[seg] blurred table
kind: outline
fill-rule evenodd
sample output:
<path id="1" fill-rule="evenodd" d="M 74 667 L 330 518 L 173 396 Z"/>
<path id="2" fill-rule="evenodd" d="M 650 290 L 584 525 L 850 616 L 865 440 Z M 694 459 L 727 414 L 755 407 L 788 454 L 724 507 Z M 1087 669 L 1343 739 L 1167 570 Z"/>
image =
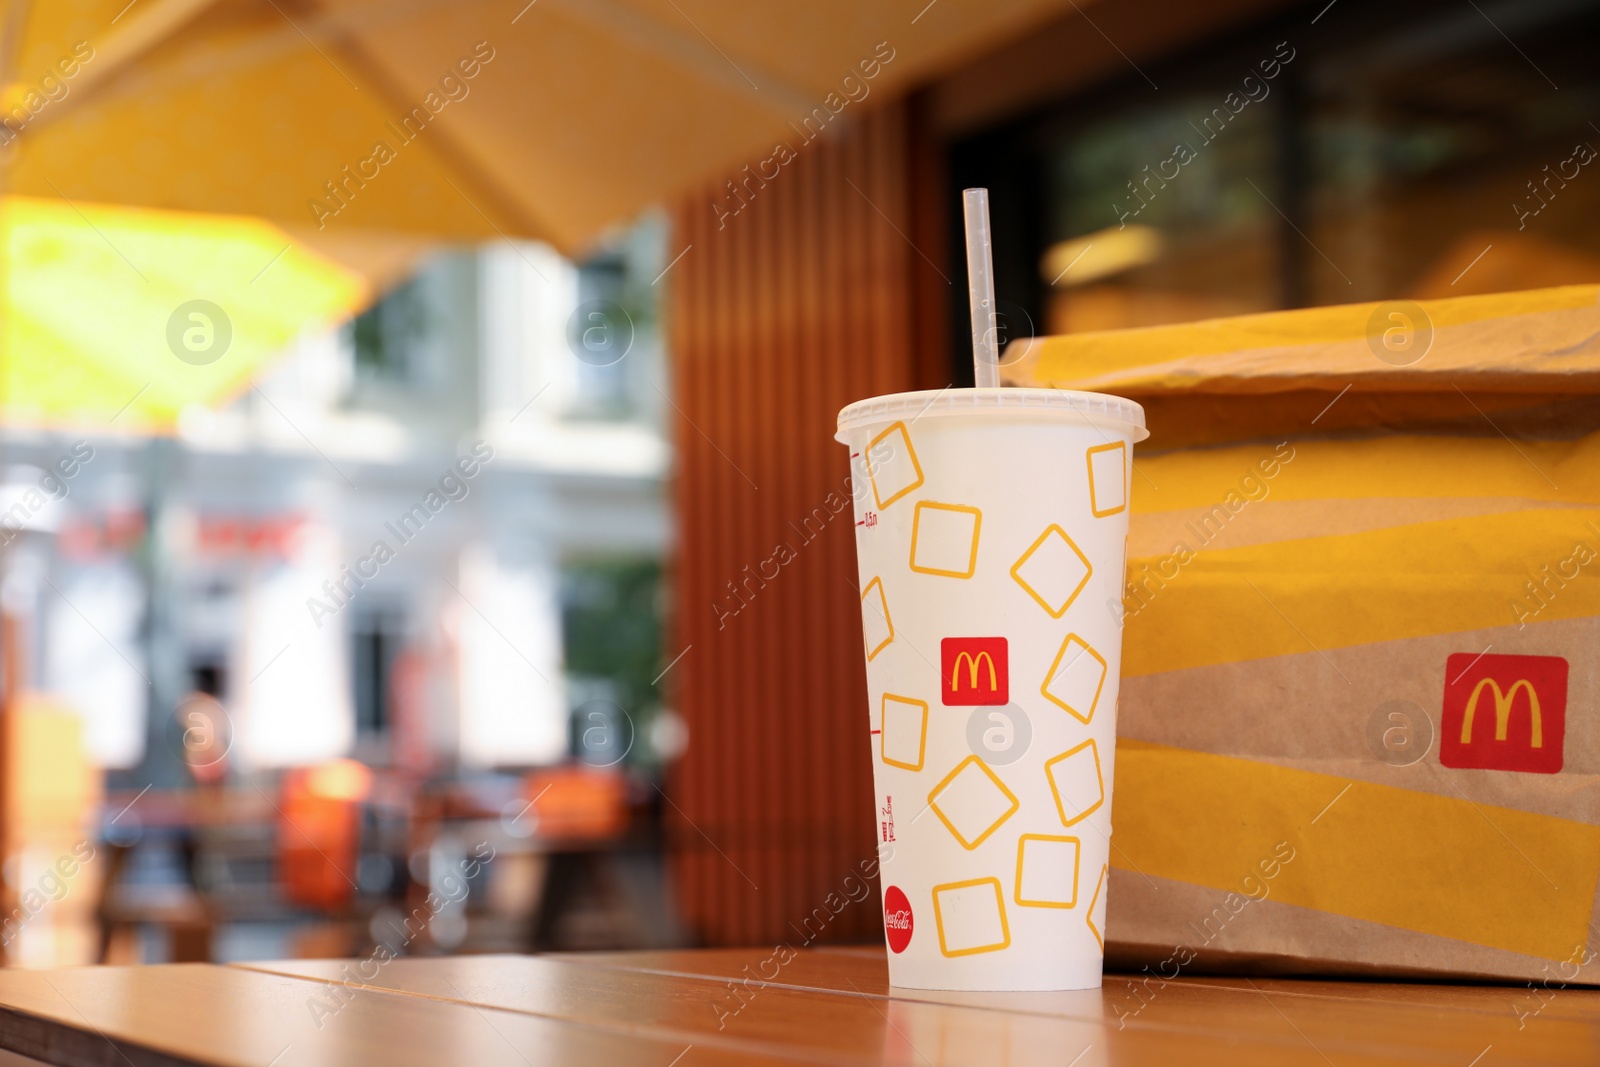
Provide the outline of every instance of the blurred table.
<path id="1" fill-rule="evenodd" d="M 1482 1067 L 1512 1063 L 1594 1063 L 1600 1060 L 1600 991 L 1574 989 L 1358 983 L 1298 980 L 1186 977 L 1163 983 L 1109 975 L 1102 991 L 1039 994 L 961 994 L 888 989 L 882 949 L 837 949 L 785 953 L 746 949 L 554 956 L 491 956 L 375 961 L 295 961 L 234 966 L 190 965 L 0 972 L 0 1048 L 0 1067 L 22 1064 L 281 1067 L 358 1064 L 469 1064 L 486 1067 L 589 1063 L 667 1067 L 745 1063 L 790 1063 L 1094 1067 L 1107 1064 L 1330 1065 L 1429 1063 Z"/>

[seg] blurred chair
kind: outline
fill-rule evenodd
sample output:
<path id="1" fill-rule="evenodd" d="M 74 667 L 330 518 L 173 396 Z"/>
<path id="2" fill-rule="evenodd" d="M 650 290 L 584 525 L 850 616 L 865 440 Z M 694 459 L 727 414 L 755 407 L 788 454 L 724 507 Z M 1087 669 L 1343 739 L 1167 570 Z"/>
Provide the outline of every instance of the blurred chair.
<path id="1" fill-rule="evenodd" d="M 361 824 L 361 805 L 371 792 L 372 776 L 367 767 L 352 760 L 340 759 L 284 773 L 281 790 L 279 837 L 279 870 L 284 896 L 290 903 L 338 914 L 348 909 L 356 890 L 355 875 L 358 866 Z"/>
<path id="2" fill-rule="evenodd" d="M 95 911 L 101 932 L 95 962 L 103 964 L 137 964 L 145 962 L 139 941 L 140 930 L 153 929 L 165 936 L 168 962 L 210 962 L 215 924 L 206 900 L 188 883 L 129 884 L 127 876 L 136 845 L 108 842 L 100 847 L 105 860 L 103 888 Z"/>
<path id="3" fill-rule="evenodd" d="M 543 838 L 563 840 L 572 844 L 614 838 L 627 827 L 629 817 L 626 777 L 618 771 L 577 766 L 566 766 L 534 771 L 524 777 L 522 793 L 528 804 L 521 817 Z"/>
<path id="4" fill-rule="evenodd" d="M 213 904 L 204 891 L 198 867 L 202 833 L 209 820 L 225 817 L 231 729 L 213 683 L 186 694 L 174 708 L 174 725 L 183 763 L 195 785 L 194 794 L 158 795 L 145 801 L 145 809 L 177 799 L 161 838 L 170 838 L 177 854 L 177 880 L 146 880 L 128 875 L 139 857 L 138 849 L 151 847 L 135 829 L 142 822 L 135 814 L 121 827 L 108 827 L 104 879 L 96 910 L 100 931 L 97 959 L 100 963 L 134 964 L 144 962 L 139 941 L 140 931 L 151 927 L 165 934 L 170 962 L 210 962 L 217 918 Z M 146 796 L 142 793 L 127 808 Z"/>
<path id="5" fill-rule="evenodd" d="M 516 821 L 525 823 L 549 857 L 544 884 L 531 920 L 530 947 L 537 951 L 591 948 L 616 948 L 635 938 L 623 933 L 635 917 L 617 857 L 631 823 L 626 775 L 614 769 L 567 766 L 533 771 L 523 779 L 523 795 L 528 804 Z"/>

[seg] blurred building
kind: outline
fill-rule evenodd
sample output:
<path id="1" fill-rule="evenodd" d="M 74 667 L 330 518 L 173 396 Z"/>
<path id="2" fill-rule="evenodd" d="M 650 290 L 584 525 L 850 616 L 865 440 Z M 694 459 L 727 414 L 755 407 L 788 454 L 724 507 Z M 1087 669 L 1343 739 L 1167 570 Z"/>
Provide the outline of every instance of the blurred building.
<path id="1" fill-rule="evenodd" d="M 610 719 L 648 716 L 632 674 L 608 669 L 582 624 L 594 605 L 645 581 L 656 594 L 670 533 L 662 491 L 671 455 L 661 427 L 666 385 L 651 279 L 660 271 L 661 225 L 640 225 L 580 267 L 540 244 L 504 244 L 440 255 L 345 328 L 302 339 L 264 376 L 218 410 L 187 409 L 172 439 L 4 430 L 4 679 L 10 693 L 46 693 L 53 708 L 80 718 L 83 759 L 126 793 L 191 784 L 184 749 L 211 744 L 236 780 L 270 783 L 269 772 L 349 755 L 414 779 L 551 765 L 583 752 L 573 714 L 598 701 Z M 38 922 L 10 950 L 12 958 L 63 959 Z M 214 695 L 223 712 L 188 721 L 173 711 L 192 693 Z M 647 654 L 633 672 L 658 670 L 659 634 L 646 619 Z M 13 829 L 13 852 L 26 849 L 29 830 Z M 110 836 L 140 825 L 136 807 Z"/>

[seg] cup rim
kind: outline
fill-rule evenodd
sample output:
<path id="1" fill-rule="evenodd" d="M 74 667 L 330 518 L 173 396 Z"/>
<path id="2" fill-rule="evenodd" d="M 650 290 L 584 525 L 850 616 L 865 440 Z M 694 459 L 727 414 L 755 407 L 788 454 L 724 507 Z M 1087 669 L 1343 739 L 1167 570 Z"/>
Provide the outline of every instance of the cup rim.
<path id="1" fill-rule="evenodd" d="M 1003 416 L 1035 411 L 1064 416 L 1097 428 L 1105 427 L 1127 434 L 1133 443 L 1149 437 L 1141 404 L 1109 394 L 1048 388 L 948 388 L 905 392 L 864 399 L 848 405 L 839 412 L 835 440 L 847 444 L 846 434 L 869 424 L 892 422 L 908 417 L 917 418 L 996 414 Z"/>

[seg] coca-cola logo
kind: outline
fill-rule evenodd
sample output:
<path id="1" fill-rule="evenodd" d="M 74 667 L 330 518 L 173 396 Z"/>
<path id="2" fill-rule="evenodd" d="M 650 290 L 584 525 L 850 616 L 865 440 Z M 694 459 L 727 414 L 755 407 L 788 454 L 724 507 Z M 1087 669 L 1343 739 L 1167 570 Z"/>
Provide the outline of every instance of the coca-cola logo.
<path id="1" fill-rule="evenodd" d="M 913 936 L 914 921 L 910 903 L 902 890 L 895 886 L 890 886 L 885 890 L 884 899 L 885 925 L 887 941 L 890 949 L 897 954 L 904 951 Z"/>

